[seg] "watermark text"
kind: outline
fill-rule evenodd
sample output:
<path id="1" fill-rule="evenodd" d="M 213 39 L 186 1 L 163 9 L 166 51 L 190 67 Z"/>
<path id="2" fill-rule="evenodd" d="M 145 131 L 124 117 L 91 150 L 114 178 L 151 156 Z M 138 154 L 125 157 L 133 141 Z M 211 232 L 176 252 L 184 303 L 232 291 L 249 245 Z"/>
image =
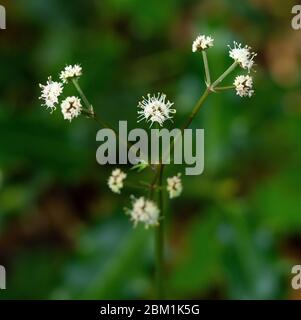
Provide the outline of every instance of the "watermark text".
<path id="1" fill-rule="evenodd" d="M 127 126 L 127 121 L 119 121 L 119 129 L 118 133 L 110 129 L 102 129 L 97 132 L 96 140 L 102 144 L 98 147 L 96 154 L 96 159 L 98 163 L 102 165 L 107 164 L 130 164 L 135 165 L 141 162 L 145 162 L 151 164 L 156 164 L 160 163 L 167 164 L 186 164 L 185 175 L 200 175 L 204 169 L 204 129 L 184 129 L 186 130 L 175 129 L 169 130 L 165 128 L 159 129 L 151 129 L 150 134 L 145 130 L 141 128 L 132 129 L 128 133 Z"/>
<path id="2" fill-rule="evenodd" d="M 4 266 L 0 265 L 0 290 L 2 289 L 6 289 L 6 271 Z"/>
<path id="3" fill-rule="evenodd" d="M 4 6 L 0 5 L 0 29 L 6 29 L 6 11 Z"/>
<path id="4" fill-rule="evenodd" d="M 292 18 L 291 25 L 294 30 L 300 30 L 301 28 L 301 5 L 296 5 L 292 7 L 292 14 L 296 15 Z"/>

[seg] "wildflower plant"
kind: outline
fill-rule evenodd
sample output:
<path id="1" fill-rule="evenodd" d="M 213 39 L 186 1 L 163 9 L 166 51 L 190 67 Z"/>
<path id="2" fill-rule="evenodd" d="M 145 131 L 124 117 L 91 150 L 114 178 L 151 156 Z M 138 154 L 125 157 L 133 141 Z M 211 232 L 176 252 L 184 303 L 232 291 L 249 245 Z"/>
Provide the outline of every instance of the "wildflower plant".
<path id="1" fill-rule="evenodd" d="M 130 207 L 124 210 L 129 217 L 134 227 L 141 224 L 147 229 L 154 229 L 156 235 L 155 240 L 156 260 L 157 298 L 164 298 L 164 263 L 165 253 L 163 192 L 167 193 L 170 200 L 178 197 L 184 192 L 180 173 L 164 180 L 164 173 L 165 165 L 161 157 L 157 164 L 153 165 L 142 159 L 130 169 L 139 173 L 145 170 L 150 170 L 153 175 L 151 182 L 138 181 L 131 185 L 127 177 L 131 175 L 130 171 L 126 173 L 119 168 L 114 168 L 107 181 L 108 186 L 112 192 L 119 194 L 124 191 L 125 187 L 134 187 L 143 193 L 130 197 Z M 232 90 L 240 97 L 251 97 L 254 93 L 252 76 L 250 74 L 254 66 L 255 53 L 251 51 L 251 47 L 234 42 L 233 47 L 229 46 L 229 57 L 234 60 L 229 66 L 216 80 L 212 82 L 207 54 L 214 45 L 214 40 L 211 36 L 200 35 L 192 42 L 192 52 L 202 55 L 204 67 L 206 87 L 187 119 L 181 127 L 181 131 L 187 129 L 191 124 L 209 96 L 221 91 Z M 94 120 L 102 127 L 112 129 L 111 125 L 101 119 L 97 114 L 79 85 L 79 81 L 83 71 L 79 64 L 66 66 L 58 75 L 59 81 L 53 81 L 50 76 L 45 86 L 40 84 L 42 92 L 40 98 L 44 101 L 43 105 L 53 113 L 57 106 L 60 102 L 63 118 L 70 122 L 81 115 Z M 163 92 L 156 94 L 147 94 L 137 105 L 137 122 L 145 121 L 150 126 L 163 127 L 167 121 L 172 123 L 176 112 L 174 105 Z M 247 71 L 247 74 L 236 75 L 231 85 L 221 86 L 225 79 L 238 68 Z M 72 83 L 78 95 L 61 98 L 65 86 Z M 174 139 L 168 151 L 164 149 L 164 154 L 170 155 L 178 139 Z"/>

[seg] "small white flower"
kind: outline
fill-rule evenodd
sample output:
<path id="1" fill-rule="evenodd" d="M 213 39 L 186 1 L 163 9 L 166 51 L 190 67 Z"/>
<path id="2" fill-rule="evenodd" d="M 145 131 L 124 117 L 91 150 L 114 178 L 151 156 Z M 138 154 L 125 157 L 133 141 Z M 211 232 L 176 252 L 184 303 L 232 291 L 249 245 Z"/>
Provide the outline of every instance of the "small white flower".
<path id="1" fill-rule="evenodd" d="M 73 65 L 66 66 L 64 70 L 60 73 L 60 79 L 61 79 L 63 83 L 67 83 L 69 79 L 71 79 L 75 77 L 80 77 L 82 74 L 82 68 L 80 65 L 76 64 L 75 65 L 71 66 Z"/>
<path id="2" fill-rule="evenodd" d="M 108 185 L 111 190 L 115 193 L 116 193 L 120 194 L 121 190 L 123 187 L 123 182 L 127 175 L 123 171 L 118 168 L 117 168 L 112 171 L 111 175 L 108 180 Z"/>
<path id="3" fill-rule="evenodd" d="M 234 47 L 228 46 L 230 50 L 229 52 L 229 56 L 237 62 L 238 62 L 241 67 L 250 71 L 254 63 L 254 58 L 257 54 L 253 52 L 250 51 L 252 47 L 246 46 L 242 47 L 242 45 L 234 41 Z"/>
<path id="4" fill-rule="evenodd" d="M 153 201 L 143 198 L 145 197 L 136 198 L 132 197 L 132 209 L 126 211 L 130 215 L 135 227 L 138 223 L 142 223 L 144 224 L 146 229 L 150 227 L 158 226 L 159 224 L 159 215 L 160 211 L 157 206 Z"/>
<path id="5" fill-rule="evenodd" d="M 82 108 L 81 102 L 80 99 L 74 96 L 70 96 L 72 97 L 67 97 L 61 104 L 61 109 L 64 119 L 72 121 L 71 120 L 74 118 L 80 115 Z"/>
<path id="6" fill-rule="evenodd" d="M 200 35 L 193 41 L 192 48 L 192 52 L 201 51 L 208 49 L 208 48 L 213 46 L 214 39 L 210 36 Z"/>
<path id="7" fill-rule="evenodd" d="M 142 110 L 138 110 L 138 122 L 142 121 L 144 118 L 147 122 L 151 122 L 151 127 L 155 121 L 160 124 L 161 127 L 165 120 L 172 120 L 172 114 L 176 113 L 175 109 L 171 108 L 173 104 L 169 100 L 165 101 L 166 99 L 166 95 L 162 93 L 158 93 L 157 96 L 148 94 L 146 98 L 143 97 L 143 101 L 139 102 L 138 107 Z"/>
<path id="8" fill-rule="evenodd" d="M 236 94 L 240 96 L 241 97 L 246 97 L 246 96 L 250 97 L 252 96 L 254 92 L 253 87 L 253 81 L 252 77 L 248 75 L 244 76 L 245 75 L 240 75 L 235 78 L 234 85 L 236 90 Z"/>
<path id="9" fill-rule="evenodd" d="M 48 77 L 48 79 L 46 85 L 39 84 L 39 85 L 42 90 L 41 96 L 38 98 L 44 100 L 44 104 L 46 107 L 51 109 L 51 112 L 56 109 L 56 104 L 58 103 L 58 99 L 63 90 L 63 86 L 62 83 L 53 81 L 51 77 Z"/>
<path id="10" fill-rule="evenodd" d="M 169 195 L 170 199 L 180 196 L 180 195 L 182 192 L 183 188 L 181 178 L 181 174 L 177 174 L 179 175 L 169 178 L 167 178 L 167 190 L 169 193 Z"/>

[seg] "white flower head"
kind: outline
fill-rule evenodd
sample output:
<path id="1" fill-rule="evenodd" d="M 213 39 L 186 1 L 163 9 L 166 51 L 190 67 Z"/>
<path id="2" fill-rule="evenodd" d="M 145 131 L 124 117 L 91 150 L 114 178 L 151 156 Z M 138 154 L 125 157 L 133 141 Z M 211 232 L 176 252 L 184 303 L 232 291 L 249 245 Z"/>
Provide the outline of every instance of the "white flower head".
<path id="1" fill-rule="evenodd" d="M 71 121 L 74 118 L 80 115 L 82 108 L 81 102 L 80 99 L 74 96 L 69 96 L 71 97 L 67 97 L 61 104 L 61 109 L 64 119 Z"/>
<path id="2" fill-rule="evenodd" d="M 166 95 L 162 93 L 157 93 L 159 94 L 151 96 L 149 93 L 145 99 L 143 96 L 143 100 L 138 104 L 139 111 L 138 109 L 138 122 L 142 121 L 144 118 L 147 122 L 151 122 L 151 127 L 155 121 L 161 126 L 163 125 L 164 121 L 172 119 L 172 114 L 176 113 L 175 109 L 171 108 L 173 104 L 170 101 L 166 100 Z"/>
<path id="3" fill-rule="evenodd" d="M 130 215 L 135 227 L 138 223 L 142 223 L 144 224 L 146 229 L 150 227 L 154 227 L 159 225 L 159 215 L 160 211 L 157 206 L 154 202 L 143 197 L 138 198 L 132 197 L 132 209 L 127 209 L 126 213 Z"/>
<path id="4" fill-rule="evenodd" d="M 171 199 L 180 196 L 180 195 L 182 192 L 183 188 L 181 178 L 181 174 L 177 174 L 179 175 L 173 177 L 167 178 L 167 190 L 169 193 L 170 200 Z"/>
<path id="5" fill-rule="evenodd" d="M 38 98 L 44 100 L 44 104 L 46 107 L 51 109 L 51 112 L 56 109 L 56 104 L 58 103 L 58 99 L 61 94 L 63 90 L 63 86 L 62 83 L 53 81 L 51 77 L 48 77 L 48 79 L 46 85 L 39 84 L 39 85 L 42 90 L 41 96 Z"/>
<path id="6" fill-rule="evenodd" d="M 116 193 L 120 194 L 121 190 L 123 187 L 123 182 L 127 175 L 127 174 L 118 168 L 117 168 L 112 171 L 111 175 L 108 180 L 108 185 L 111 190 L 115 193 Z"/>
<path id="7" fill-rule="evenodd" d="M 61 79 L 63 83 L 67 83 L 69 79 L 76 78 L 80 77 L 82 74 L 82 68 L 80 65 L 76 64 L 75 65 L 71 66 L 73 65 L 66 66 L 64 70 L 60 72 L 60 79 Z"/>
<path id="8" fill-rule="evenodd" d="M 229 52 L 229 56 L 237 62 L 238 62 L 241 67 L 250 71 L 254 64 L 254 58 L 257 54 L 253 52 L 251 52 L 251 47 L 245 45 L 243 48 L 241 44 L 234 41 L 234 45 L 233 49 L 229 44 L 228 46 L 230 50 Z"/>
<path id="9" fill-rule="evenodd" d="M 252 96 L 254 92 L 253 87 L 253 80 L 251 76 L 247 75 L 240 75 L 235 78 L 234 85 L 236 90 L 236 94 L 240 96 L 241 97 L 246 97 L 246 96 L 250 97 Z"/>
<path id="10" fill-rule="evenodd" d="M 210 36 L 200 35 L 193 41 L 192 48 L 192 52 L 202 51 L 208 49 L 208 48 L 213 46 L 214 39 Z"/>

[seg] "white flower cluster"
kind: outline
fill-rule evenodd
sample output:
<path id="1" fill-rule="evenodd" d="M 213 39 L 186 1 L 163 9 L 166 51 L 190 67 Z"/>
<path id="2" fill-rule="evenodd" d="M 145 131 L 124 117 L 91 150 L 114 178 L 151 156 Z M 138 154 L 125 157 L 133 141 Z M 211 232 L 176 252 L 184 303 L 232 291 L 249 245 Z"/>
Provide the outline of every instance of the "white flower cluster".
<path id="1" fill-rule="evenodd" d="M 167 178 L 167 190 L 169 193 L 170 200 L 171 199 L 180 196 L 182 192 L 183 188 L 181 178 L 181 174 L 177 174 L 179 175 L 173 177 Z"/>
<path id="2" fill-rule="evenodd" d="M 127 176 L 128 175 L 118 168 L 117 168 L 112 171 L 111 175 L 108 180 L 108 185 L 111 190 L 115 193 L 116 193 L 120 194 L 121 190 L 123 187 L 123 182 Z"/>
<path id="3" fill-rule="evenodd" d="M 251 47 L 245 45 L 243 48 L 241 44 L 240 44 L 234 41 L 234 47 L 228 46 L 230 50 L 229 55 L 234 61 L 238 62 L 241 67 L 250 71 L 254 64 L 254 58 L 257 54 L 253 52 L 251 52 Z"/>
<path id="4" fill-rule="evenodd" d="M 137 198 L 132 197 L 132 208 L 127 210 L 127 213 L 131 216 L 131 220 L 133 221 L 135 227 L 138 223 L 142 223 L 144 224 L 146 229 L 150 227 L 154 227 L 159 225 L 159 215 L 160 211 L 157 206 L 154 202 L 143 197 Z"/>
<path id="5" fill-rule="evenodd" d="M 254 65 L 254 59 L 257 54 L 251 51 L 251 47 L 247 45 L 243 46 L 239 43 L 234 40 L 232 48 L 229 44 L 229 56 L 242 68 L 248 70 L 249 73 Z M 251 76 L 247 75 L 241 75 L 236 77 L 234 84 L 236 91 L 237 95 L 241 97 L 246 97 L 246 96 L 250 97 L 254 94 L 253 85 L 253 80 Z M 193 41 L 192 48 L 193 52 L 206 50 L 208 48 L 213 46 L 214 39 L 209 36 L 200 35 Z"/>
<path id="6" fill-rule="evenodd" d="M 61 94 L 63 90 L 63 86 L 62 83 L 53 81 L 51 77 L 48 77 L 48 79 L 46 85 L 39 84 L 40 88 L 42 89 L 42 93 L 41 94 L 40 99 L 44 100 L 44 104 L 46 107 L 51 109 L 51 112 L 56 109 L 56 104 L 58 103 L 58 99 Z"/>
<path id="7" fill-rule="evenodd" d="M 64 119 L 71 121 L 73 118 L 77 117 L 81 113 L 82 107 L 80 99 L 74 96 L 70 96 L 72 97 L 67 97 L 61 104 L 61 109 Z"/>
<path id="8" fill-rule="evenodd" d="M 144 96 L 142 101 L 138 103 L 138 108 L 142 109 L 138 111 L 138 123 L 144 119 L 148 122 L 150 121 L 152 126 L 154 122 L 158 122 L 161 127 L 166 120 L 172 120 L 172 114 L 176 113 L 175 109 L 171 108 L 173 104 L 169 100 L 165 101 L 167 95 L 159 93 L 156 95 L 151 96 L 149 93 L 145 99 Z"/>
<path id="9" fill-rule="evenodd" d="M 235 78 L 234 85 L 236 90 L 236 94 L 240 96 L 241 97 L 250 97 L 252 96 L 254 92 L 253 87 L 253 80 L 251 76 L 247 75 L 240 75 Z"/>
<path id="10" fill-rule="evenodd" d="M 74 78 L 78 78 L 82 73 L 82 69 L 78 64 L 71 66 L 73 65 L 66 66 L 64 70 L 60 74 L 60 78 L 62 82 L 52 81 L 52 77 L 48 77 L 48 81 L 47 81 L 46 85 L 38 84 L 42 90 L 40 98 L 43 100 L 46 107 L 51 109 L 51 112 L 56 109 L 56 105 L 59 103 L 59 98 L 63 91 L 63 84 L 67 83 L 69 79 Z M 61 109 L 64 119 L 71 121 L 71 120 L 79 115 L 82 111 L 82 107 L 80 99 L 76 97 L 72 96 L 73 97 L 68 97 L 62 101 L 61 105 Z"/>
<path id="11" fill-rule="evenodd" d="M 192 47 L 192 52 L 202 51 L 207 49 L 213 46 L 214 39 L 212 37 L 203 35 L 199 35 L 193 42 Z"/>
<path id="12" fill-rule="evenodd" d="M 76 64 L 75 65 L 71 66 L 73 65 L 66 66 L 64 70 L 60 72 L 60 79 L 61 79 L 63 83 L 67 83 L 69 79 L 76 78 L 80 77 L 82 74 L 82 69 L 80 65 Z"/>

